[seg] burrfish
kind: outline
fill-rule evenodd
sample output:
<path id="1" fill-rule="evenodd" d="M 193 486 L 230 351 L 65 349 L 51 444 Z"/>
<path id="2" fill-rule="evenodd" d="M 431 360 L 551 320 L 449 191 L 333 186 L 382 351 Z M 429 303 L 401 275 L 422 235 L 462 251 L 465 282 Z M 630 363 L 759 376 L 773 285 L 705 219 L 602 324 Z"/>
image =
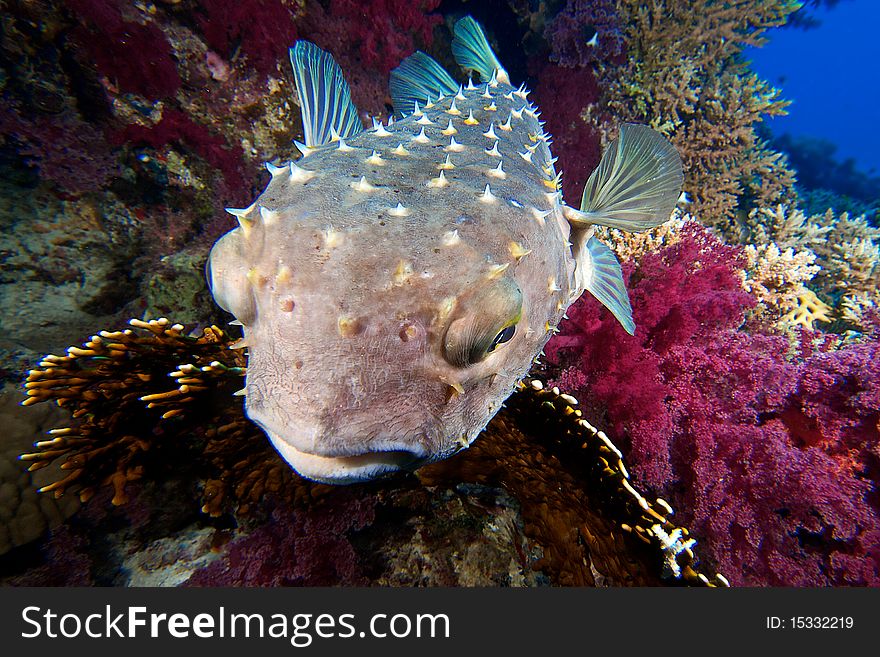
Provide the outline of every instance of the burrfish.
<path id="1" fill-rule="evenodd" d="M 492 418 L 554 334 L 569 305 L 586 290 L 611 311 L 630 334 L 635 328 L 620 266 L 612 251 L 593 234 L 596 225 L 640 232 L 668 220 L 681 191 L 682 169 L 678 153 L 662 135 L 643 125 L 623 125 L 587 182 L 579 210 L 564 203 L 548 135 L 525 86 L 514 87 L 476 21 L 466 16 L 455 25 L 452 49 L 457 63 L 481 81 L 459 84 L 429 55 L 417 51 L 392 72 L 390 86 L 396 117 L 364 128 L 341 70 L 330 54 L 302 40 L 289 51 L 303 120 L 302 158 L 283 166 L 268 164 L 272 180 L 250 208 L 229 210 L 240 224 L 214 244 L 207 267 L 210 288 L 217 303 L 240 322 L 244 336 L 236 346 L 248 349 L 245 400 L 247 416 L 263 429 L 281 456 L 304 477 L 329 484 L 358 482 L 443 459 L 469 446 Z"/>

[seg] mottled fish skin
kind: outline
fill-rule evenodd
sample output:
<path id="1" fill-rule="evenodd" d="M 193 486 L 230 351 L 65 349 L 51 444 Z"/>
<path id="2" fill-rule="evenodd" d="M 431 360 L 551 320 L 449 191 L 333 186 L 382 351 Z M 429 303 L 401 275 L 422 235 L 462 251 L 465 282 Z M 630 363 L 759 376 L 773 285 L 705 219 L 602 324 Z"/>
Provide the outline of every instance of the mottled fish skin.
<path id="1" fill-rule="evenodd" d="M 248 357 L 246 413 L 263 428 L 282 457 L 303 476 L 333 484 L 361 481 L 447 457 L 471 444 L 529 369 L 573 301 L 587 288 L 600 296 L 610 294 L 617 313 L 629 311 L 618 264 L 605 246 L 590 247 L 591 225 L 602 217 L 597 211 L 583 213 L 563 205 L 549 140 L 525 89 L 511 87 L 502 68 L 496 78 L 428 102 L 394 124 L 366 130 L 310 149 L 301 160 L 284 167 L 269 166 L 273 180 L 250 208 L 235 211 L 241 226 L 223 236 L 213 248 L 208 269 L 214 298 L 242 323 Z M 640 148 L 645 133 L 634 131 L 636 167 L 624 167 L 623 186 L 604 185 L 600 188 L 619 217 L 642 230 L 650 224 L 618 190 L 634 184 L 654 211 L 656 181 L 669 179 L 668 172 L 658 175 L 652 163 L 671 160 Z M 484 72 L 498 61 L 474 39 L 477 52 Z M 351 107 L 315 93 L 329 102 L 337 118 Z M 307 135 L 329 135 L 323 115 Z M 622 147 L 602 163 L 623 162 L 629 151 Z M 657 224 L 667 218 L 671 209 L 660 202 Z M 309 45 L 301 51 L 312 58 L 325 54 Z M 473 19 L 465 19 L 478 39 L 485 40 Z M 349 122 L 343 134 L 356 133 Z"/>
<path id="2" fill-rule="evenodd" d="M 525 91 L 494 81 L 429 104 L 403 120 L 318 148 L 291 167 L 276 169 L 270 184 L 243 218 L 248 223 L 223 238 L 223 248 L 234 248 L 246 265 L 242 284 L 253 294 L 254 316 L 241 318 L 249 359 L 246 393 L 247 415 L 264 429 L 283 456 L 309 476 L 308 458 L 297 454 L 337 457 L 392 452 L 378 468 L 391 470 L 443 458 L 469 445 L 487 424 L 546 343 L 572 299 L 574 262 L 567 244 L 569 229 L 559 210 L 560 197 L 548 141 Z M 451 321 L 468 313 L 480 313 L 479 291 L 502 282 L 513 282 L 523 294 L 523 310 L 512 339 L 469 368 L 455 367 L 443 357 L 444 336 Z M 323 473 L 324 480 L 361 479 L 360 472 L 340 472 L 339 478 Z M 373 477 L 374 454 L 360 458 Z"/>

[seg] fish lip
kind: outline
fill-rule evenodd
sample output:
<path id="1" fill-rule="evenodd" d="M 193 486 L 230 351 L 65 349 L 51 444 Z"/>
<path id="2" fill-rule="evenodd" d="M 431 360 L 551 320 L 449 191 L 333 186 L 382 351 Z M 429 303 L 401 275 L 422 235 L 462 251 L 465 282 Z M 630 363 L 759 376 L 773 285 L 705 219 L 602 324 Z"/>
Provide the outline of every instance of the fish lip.
<path id="1" fill-rule="evenodd" d="M 409 447 L 405 449 L 389 449 L 381 451 L 372 451 L 348 455 L 329 456 L 302 451 L 283 438 L 272 432 L 266 431 L 270 441 L 281 456 L 297 473 L 306 478 L 321 483 L 341 485 L 360 483 L 388 476 L 400 471 L 411 471 L 430 460 L 430 455 L 418 452 Z"/>

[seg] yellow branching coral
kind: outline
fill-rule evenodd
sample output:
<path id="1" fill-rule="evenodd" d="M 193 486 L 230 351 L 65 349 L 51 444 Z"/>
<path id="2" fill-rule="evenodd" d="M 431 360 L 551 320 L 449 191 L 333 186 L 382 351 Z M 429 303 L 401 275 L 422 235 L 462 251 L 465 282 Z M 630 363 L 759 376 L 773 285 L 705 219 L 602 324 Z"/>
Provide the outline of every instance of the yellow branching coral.
<path id="1" fill-rule="evenodd" d="M 866 313 L 877 305 L 880 282 L 880 229 L 871 226 L 864 216 L 854 217 L 845 212 L 836 218 L 831 209 L 822 215 L 808 216 L 798 208 L 780 204 L 773 207 L 753 209 L 741 225 L 742 239 L 761 246 L 746 247 L 745 253 L 749 262 L 744 282 L 747 289 L 757 296 L 763 312 L 774 305 L 786 314 L 787 322 L 812 326 L 814 321 L 831 321 L 822 316 L 813 317 L 809 297 L 803 298 L 803 284 L 810 279 L 812 288 L 837 307 L 837 315 L 847 323 L 866 328 Z M 827 310 L 823 311 L 826 317 L 831 308 L 821 302 Z"/>
<path id="2" fill-rule="evenodd" d="M 637 260 L 645 254 L 673 244 L 679 241 L 681 228 L 689 221 L 694 220 L 676 208 L 670 220 L 650 230 L 640 233 L 626 232 L 611 228 L 600 227 L 596 228 L 596 235 L 614 251 L 620 261 Z"/>
<path id="3" fill-rule="evenodd" d="M 743 242 L 765 244 L 773 242 L 781 249 L 793 248 L 798 249 L 812 249 L 824 243 L 833 226 L 820 217 L 807 217 L 803 211 L 790 205 L 778 204 L 773 207 L 754 208 L 742 225 Z"/>
<path id="4" fill-rule="evenodd" d="M 620 70 L 605 70 L 609 83 L 609 107 L 619 118 L 645 122 L 668 135 L 682 155 L 686 176 L 685 187 L 694 199 L 692 210 L 704 222 L 717 226 L 725 233 L 736 232 L 733 214 L 747 197 L 751 206 L 764 206 L 791 199 L 794 179 L 784 157 L 770 150 L 758 137 L 753 126 L 765 116 L 782 115 L 788 103 L 780 99 L 778 91 L 752 73 L 739 55 L 744 46 L 764 44 L 763 31 L 782 24 L 800 5 L 793 0 L 739 0 L 731 2 L 680 0 L 619 0 L 618 7 L 630 51 L 627 64 Z"/>
<path id="5" fill-rule="evenodd" d="M 832 320 L 829 314 L 832 310 L 830 306 L 821 301 L 811 290 L 805 289 L 797 298 L 797 307 L 781 318 L 781 321 L 787 323 L 794 325 L 800 325 L 813 330 L 815 321 L 831 322 Z"/>
<path id="6" fill-rule="evenodd" d="M 772 322 L 778 321 L 782 315 L 795 311 L 800 305 L 799 299 L 810 292 L 803 285 L 812 279 L 820 268 L 814 264 L 816 255 L 807 250 L 795 252 L 793 248 L 782 250 L 773 242 L 757 246 L 749 245 L 745 247 L 746 268 L 742 273 L 743 287 L 755 297 L 759 303 L 754 312 L 759 318 Z"/>
<path id="7" fill-rule="evenodd" d="M 880 229 L 870 226 L 864 216 L 852 217 L 845 211 L 835 220 L 830 209 L 823 219 L 830 228 L 827 240 L 813 247 L 823 271 L 819 279 L 826 288 L 846 296 L 858 293 L 872 293 L 880 287 Z"/>
<path id="8" fill-rule="evenodd" d="M 880 291 L 876 290 L 870 292 L 856 292 L 846 295 L 841 299 L 840 306 L 840 313 L 843 320 L 861 329 L 867 329 L 871 326 L 868 321 L 868 313 L 880 313 Z"/>

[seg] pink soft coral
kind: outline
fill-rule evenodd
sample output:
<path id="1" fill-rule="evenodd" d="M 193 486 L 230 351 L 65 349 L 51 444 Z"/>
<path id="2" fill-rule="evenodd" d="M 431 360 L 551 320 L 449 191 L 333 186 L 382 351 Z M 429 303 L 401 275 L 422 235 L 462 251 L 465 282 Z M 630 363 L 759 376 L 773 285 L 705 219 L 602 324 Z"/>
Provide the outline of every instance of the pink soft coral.
<path id="1" fill-rule="evenodd" d="M 880 418 L 880 349 L 876 338 L 833 351 L 829 340 L 814 340 L 812 333 L 804 333 L 795 349 L 785 337 L 742 331 L 744 313 L 754 302 L 740 288 L 736 273 L 738 254 L 692 223 L 684 229 L 682 241 L 624 266 L 638 329 L 632 338 L 593 299 L 583 298 L 569 312 L 571 320 L 547 349 L 549 359 L 560 371 L 556 383 L 578 391 L 588 413 L 607 413 L 609 429 L 627 444 L 636 479 L 681 508 L 682 520 L 703 540 L 702 550 L 735 585 L 880 584 L 880 507 L 873 483 L 878 475 L 877 423 Z"/>

